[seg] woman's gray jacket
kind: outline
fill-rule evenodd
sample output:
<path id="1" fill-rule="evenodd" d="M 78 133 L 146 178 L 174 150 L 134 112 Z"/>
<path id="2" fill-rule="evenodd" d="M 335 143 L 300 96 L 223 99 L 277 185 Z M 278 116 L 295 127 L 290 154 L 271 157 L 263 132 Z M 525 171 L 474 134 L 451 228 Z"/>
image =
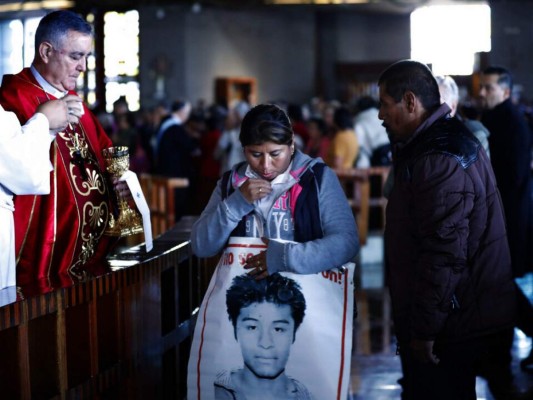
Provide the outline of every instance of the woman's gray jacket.
<path id="1" fill-rule="evenodd" d="M 206 207 L 192 229 L 191 242 L 193 252 L 200 257 L 208 257 L 216 255 L 224 249 L 228 239 L 243 218 L 247 228 L 243 236 L 256 237 L 264 237 L 270 239 L 267 251 L 267 267 L 270 274 L 280 271 L 285 271 L 303 274 L 312 274 L 338 267 L 354 259 L 359 250 L 358 234 L 354 218 L 342 188 L 334 171 L 324 165 L 320 180 L 316 180 L 320 224 L 322 228 L 322 237 L 300 243 L 285 243 L 275 240 L 294 241 L 294 213 L 296 198 L 300 194 L 299 183 L 300 179 L 308 169 L 322 162 L 297 151 L 291 165 L 290 175 L 293 181 L 291 187 L 276 198 L 266 217 L 258 210 L 257 205 L 249 203 L 237 188 L 247 178 L 245 174 L 247 163 L 234 166 L 231 175 L 231 183 L 235 189 L 225 198 L 219 181 Z"/>

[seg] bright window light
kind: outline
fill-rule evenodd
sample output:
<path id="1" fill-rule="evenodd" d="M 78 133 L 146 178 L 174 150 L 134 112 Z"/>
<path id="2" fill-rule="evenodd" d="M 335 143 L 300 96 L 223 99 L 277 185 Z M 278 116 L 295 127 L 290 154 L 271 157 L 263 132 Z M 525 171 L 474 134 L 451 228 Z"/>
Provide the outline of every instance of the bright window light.
<path id="1" fill-rule="evenodd" d="M 139 70 L 139 13 L 135 9 L 124 13 L 114 12 L 107 12 L 104 17 L 104 54 L 105 52 L 104 64 L 106 80 L 105 88 L 106 96 L 106 110 L 111 113 L 113 106 L 113 102 L 122 96 L 126 97 L 130 111 L 135 111 L 139 109 L 140 105 L 140 92 L 138 80 Z"/>
<path id="2" fill-rule="evenodd" d="M 433 72 L 437 75 L 469 75 L 473 73 L 475 62 L 475 53 L 491 51 L 491 30 L 490 7 L 486 4 L 480 3 L 478 4 L 425 6 L 414 11 L 411 15 L 411 58 L 432 65 Z"/>

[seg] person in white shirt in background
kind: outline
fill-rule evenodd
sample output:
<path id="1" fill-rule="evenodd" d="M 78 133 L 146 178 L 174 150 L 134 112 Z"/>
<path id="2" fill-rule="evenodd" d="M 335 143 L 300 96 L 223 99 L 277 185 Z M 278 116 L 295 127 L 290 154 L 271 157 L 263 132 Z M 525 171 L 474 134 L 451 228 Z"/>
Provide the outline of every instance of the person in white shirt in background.
<path id="1" fill-rule="evenodd" d="M 384 157 L 377 157 L 379 149 L 383 149 L 383 155 L 390 154 L 390 142 L 386 130 L 382 125 L 382 121 L 378 117 L 378 101 L 368 95 L 360 98 L 357 104 L 358 111 L 354 119 L 354 128 L 359 144 L 359 154 L 356 163 L 356 167 L 361 168 L 368 168 L 378 164 L 382 165 L 384 164 L 389 165 L 391 160 L 386 157 L 378 163 L 377 160 Z"/>
<path id="2" fill-rule="evenodd" d="M 436 79 L 439 86 L 439 90 L 441 97 L 441 101 L 446 103 L 451 109 L 450 115 L 458 117 L 476 137 L 480 142 L 490 159 L 490 152 L 488 140 L 490 133 L 488 130 L 480 121 L 463 117 L 458 111 L 459 105 L 459 89 L 454 79 L 449 76 L 435 76 Z"/>
<path id="3" fill-rule="evenodd" d="M 5 287 L 15 286 L 16 282 L 15 265 L 15 243 L 13 213 L 14 209 L 13 195 L 37 194 L 48 194 L 50 190 L 50 172 L 52 168 L 50 161 L 50 145 L 54 140 L 57 132 L 67 127 L 68 123 L 78 123 L 83 111 L 81 104 L 81 99 L 74 95 L 69 95 L 60 100 L 54 100 L 41 104 L 37 109 L 35 114 L 23 127 L 14 113 L 5 111 L 0 105 L 0 293 Z"/>
<path id="4" fill-rule="evenodd" d="M 239 137 L 241 122 L 245 115 L 251 108 L 247 102 L 240 100 L 229 110 L 226 122 L 226 126 L 220 137 L 216 148 L 214 152 L 214 158 L 220 161 L 221 165 L 220 170 L 221 175 L 228 170 L 234 165 L 245 160 L 243 150 L 239 140 Z"/>

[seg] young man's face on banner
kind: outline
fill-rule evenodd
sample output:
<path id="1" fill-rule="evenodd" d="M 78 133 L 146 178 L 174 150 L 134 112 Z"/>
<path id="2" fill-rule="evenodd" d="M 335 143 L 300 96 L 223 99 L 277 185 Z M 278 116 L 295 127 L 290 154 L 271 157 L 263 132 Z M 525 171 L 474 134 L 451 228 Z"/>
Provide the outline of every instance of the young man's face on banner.
<path id="1" fill-rule="evenodd" d="M 276 377 L 284 371 L 289 355 L 294 336 L 294 322 L 289 305 L 278 305 L 266 302 L 252 304 L 241 309 L 236 326 L 236 334 L 237 340 L 240 345 L 245 367 L 258 377 L 271 379 Z"/>

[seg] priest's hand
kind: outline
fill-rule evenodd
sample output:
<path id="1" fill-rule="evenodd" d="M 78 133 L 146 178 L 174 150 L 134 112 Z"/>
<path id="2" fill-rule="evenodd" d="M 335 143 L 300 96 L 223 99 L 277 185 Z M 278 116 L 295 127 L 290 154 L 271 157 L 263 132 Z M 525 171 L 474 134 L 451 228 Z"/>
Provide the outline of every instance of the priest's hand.
<path id="1" fill-rule="evenodd" d="M 79 119 L 83 112 L 83 108 L 80 97 L 73 95 L 69 95 L 64 98 L 59 100 L 51 100 L 39 105 L 36 111 L 45 115 L 49 122 L 49 128 L 52 130 L 61 130 L 66 128 L 69 123 L 78 123 Z"/>
<path id="2" fill-rule="evenodd" d="M 41 104 L 37 108 L 36 113 L 43 113 L 48 120 L 50 130 L 61 130 L 66 128 L 68 124 L 68 110 L 67 103 L 62 100 L 51 100 Z"/>
<path id="3" fill-rule="evenodd" d="M 67 95 L 61 100 L 66 101 L 68 113 L 67 111 L 68 122 L 72 124 L 77 124 L 82 116 L 83 116 L 84 112 L 83 104 L 81 98 L 75 95 Z"/>

